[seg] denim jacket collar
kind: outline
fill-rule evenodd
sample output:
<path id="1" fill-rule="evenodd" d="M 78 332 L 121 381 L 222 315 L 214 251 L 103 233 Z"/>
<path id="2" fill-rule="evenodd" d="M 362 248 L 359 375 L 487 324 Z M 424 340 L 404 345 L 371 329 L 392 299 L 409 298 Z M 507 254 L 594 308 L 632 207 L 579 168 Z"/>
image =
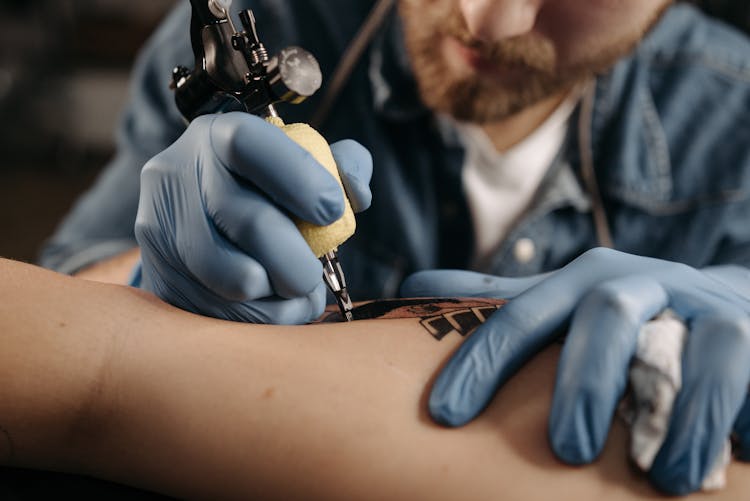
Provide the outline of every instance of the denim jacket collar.
<path id="1" fill-rule="evenodd" d="M 696 8 L 686 4 L 676 4 L 667 10 L 661 20 L 630 55 L 622 60 L 608 73 L 598 79 L 594 114 L 591 125 L 592 146 L 596 169 L 608 197 L 653 214 L 671 214 L 713 199 L 719 200 L 727 197 L 736 181 L 731 175 L 723 187 L 720 180 L 704 186 L 692 186 L 684 181 L 690 176 L 697 175 L 692 166 L 710 165 L 716 162 L 709 145 L 722 145 L 721 132 L 736 110 L 728 110 L 723 120 L 718 105 L 722 100 L 720 87 L 709 89 L 700 87 L 720 81 L 734 82 L 730 90 L 740 93 L 750 82 L 750 66 L 747 54 L 747 38 L 740 34 L 732 32 L 715 20 L 707 20 L 695 12 Z M 701 105 L 705 108 L 705 120 L 712 120 L 713 126 L 701 133 L 702 145 L 688 142 L 680 137 L 695 137 L 689 127 L 704 127 L 692 118 Z M 612 137 L 630 138 L 613 142 Z"/>

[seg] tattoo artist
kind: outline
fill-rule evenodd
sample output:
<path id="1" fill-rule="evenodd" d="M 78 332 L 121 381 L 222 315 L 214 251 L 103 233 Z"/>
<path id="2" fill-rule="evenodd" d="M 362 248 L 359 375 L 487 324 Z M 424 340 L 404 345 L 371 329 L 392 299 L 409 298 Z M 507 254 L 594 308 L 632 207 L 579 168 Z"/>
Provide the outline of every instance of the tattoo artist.
<path id="1" fill-rule="evenodd" d="M 339 252 L 354 300 L 404 294 L 514 297 L 465 343 L 436 380 L 429 407 L 437 422 L 460 426 L 481 412 L 500 386 L 539 349 L 566 333 L 549 424 L 550 444 L 559 458 L 573 465 L 591 462 L 602 449 L 616 405 L 625 390 L 627 371 L 640 326 L 668 307 L 690 327 L 683 357 L 683 387 L 675 404 L 670 430 L 649 474 L 655 486 L 675 495 L 696 490 L 726 438 L 734 431 L 739 458 L 750 459 L 750 169 L 750 43 L 745 36 L 685 3 L 666 0 L 399 0 L 395 2 L 364 0 L 235 0 L 231 10 L 253 8 L 270 51 L 295 42 L 317 55 L 329 89 L 284 113 L 287 121 L 311 122 L 332 142 L 332 149 L 353 207 L 360 211 L 357 233 Z M 344 207 L 340 188 L 314 160 L 279 131 L 257 117 L 235 113 L 202 117 L 185 127 L 164 78 L 176 64 L 190 64 L 189 4 L 181 1 L 141 53 L 133 77 L 131 99 L 120 124 L 117 155 L 48 242 L 40 262 L 49 268 L 91 276 L 108 269 L 126 275 L 142 259 L 142 286 L 181 308 L 222 318 L 252 322 L 303 323 L 319 315 L 325 303 L 320 264 L 297 232 L 290 215 L 321 225 L 337 219 Z"/>

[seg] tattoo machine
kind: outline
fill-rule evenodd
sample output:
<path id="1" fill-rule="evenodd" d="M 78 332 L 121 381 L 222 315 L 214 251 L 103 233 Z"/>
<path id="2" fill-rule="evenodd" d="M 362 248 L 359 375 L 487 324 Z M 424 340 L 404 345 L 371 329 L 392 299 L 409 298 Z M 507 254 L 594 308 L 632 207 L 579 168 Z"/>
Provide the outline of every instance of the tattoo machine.
<path id="1" fill-rule="evenodd" d="M 243 31 L 236 30 L 229 11 L 231 0 L 190 0 L 192 8 L 191 39 L 195 60 L 195 68 L 191 70 L 183 66 L 175 67 L 171 87 L 175 92 L 175 99 L 178 108 L 188 122 L 203 114 L 233 111 L 243 111 L 260 116 L 283 130 L 293 140 L 306 149 L 342 184 L 328 142 L 309 125 L 300 123 L 285 125 L 273 106 L 281 102 L 298 104 L 318 90 L 322 82 L 320 67 L 314 56 L 302 48 L 294 46 L 287 47 L 271 58 L 258 37 L 253 12 L 249 9 L 238 12 Z M 295 219 L 297 227 L 323 265 L 323 279 L 335 297 L 342 314 L 347 321 L 352 321 L 352 304 L 337 253 L 338 246 L 354 234 L 355 222 L 350 202 L 344 196 L 346 208 L 343 217 L 329 226 L 319 226 Z"/>

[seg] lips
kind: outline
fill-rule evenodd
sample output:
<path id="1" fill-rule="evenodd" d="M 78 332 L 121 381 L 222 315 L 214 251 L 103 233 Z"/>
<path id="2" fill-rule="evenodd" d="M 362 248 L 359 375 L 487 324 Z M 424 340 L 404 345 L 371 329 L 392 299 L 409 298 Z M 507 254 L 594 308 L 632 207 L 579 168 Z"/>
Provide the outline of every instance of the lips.
<path id="1" fill-rule="evenodd" d="M 454 37 L 446 37 L 445 42 L 445 53 L 448 58 L 454 61 L 452 65 L 462 72 L 468 72 L 482 79 L 488 79 L 497 83 L 523 81 L 533 72 L 532 68 L 521 62 L 503 62 L 486 57 L 481 50 L 469 46 Z"/>
<path id="2" fill-rule="evenodd" d="M 492 63 L 482 55 L 478 49 L 472 48 L 464 44 L 455 38 L 449 37 L 447 42 L 452 52 L 467 66 L 476 71 L 487 71 L 492 69 Z"/>

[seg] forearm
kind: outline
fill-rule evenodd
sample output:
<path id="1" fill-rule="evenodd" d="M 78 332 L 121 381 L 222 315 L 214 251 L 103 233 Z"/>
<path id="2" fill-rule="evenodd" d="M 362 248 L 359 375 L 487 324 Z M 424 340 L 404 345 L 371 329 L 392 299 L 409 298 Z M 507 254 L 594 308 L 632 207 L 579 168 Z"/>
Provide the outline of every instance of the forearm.
<path id="1" fill-rule="evenodd" d="M 163 323 L 175 335 L 153 336 L 148 333 L 132 338 L 118 373 L 126 375 L 113 390 L 119 396 L 107 438 L 89 459 L 104 467 L 95 474 L 188 498 L 271 499 L 483 499 L 494 497 L 541 499 L 564 493 L 563 499 L 600 499 L 604 491 L 611 500 L 660 499 L 643 477 L 627 470 L 626 433 L 619 422 L 603 456 L 593 467 L 565 468 L 552 456 L 545 437 L 558 348 L 547 350 L 525 367 L 505 388 L 480 418 L 463 429 L 447 430 L 433 424 L 425 412 L 425 393 L 437 368 L 461 340 L 454 332 L 439 343 L 411 319 L 286 328 L 200 321 L 195 325 Z M 745 466 L 734 464 L 729 473 L 729 489 L 713 496 L 730 499 L 749 487 Z"/>
<path id="2" fill-rule="evenodd" d="M 110 389 L 118 396 L 106 440 L 89 455 L 98 475 L 188 498 L 417 499 L 486 498 L 501 495 L 511 498 L 543 498 L 564 492 L 569 499 L 599 499 L 604 491 L 611 500 L 659 498 L 644 478 L 627 470 L 625 431 L 618 422 L 603 457 L 589 468 L 565 468 L 554 458 L 547 443 L 547 422 L 558 349 L 545 350 L 511 380 L 482 416 L 467 427 L 449 431 L 433 424 L 426 413 L 425 396 L 436 370 L 462 340 L 455 331 L 438 342 L 414 319 L 345 323 L 297 327 L 243 325 L 161 312 L 156 331 L 138 330 L 124 349 L 115 372 L 124 376 Z M 750 486 L 745 480 L 747 467 L 735 464 L 729 471 L 729 489 L 713 496 L 730 499 Z"/>
<path id="3" fill-rule="evenodd" d="M 136 290 L 77 280 L 23 265 L 0 261 L 0 334 L 9 348 L 0 352 L 0 423 L 14 439 L 13 464 L 86 473 L 186 498 L 424 499 L 539 498 L 600 499 L 605 491 L 608 499 L 619 500 L 658 496 L 626 467 L 625 436 L 620 426 L 597 464 L 586 468 L 564 468 L 553 458 L 546 441 L 547 420 L 558 348 L 544 351 L 512 379 L 481 417 L 463 429 L 447 430 L 434 425 L 426 414 L 425 396 L 436 370 L 463 339 L 453 331 L 438 342 L 415 318 L 291 327 L 249 325 L 212 320 L 185 313 Z M 750 488 L 747 466 L 735 464 L 729 470 L 729 489 L 714 496 L 735 499 Z"/>
<path id="4" fill-rule="evenodd" d="M 105 365 L 112 348 L 112 333 L 92 323 L 82 322 L 82 307 L 93 316 L 117 315 L 101 288 L 91 289 L 88 283 L 4 260 L 0 260 L 0 389 L 0 459 L 4 464 L 56 468 L 65 464 L 68 469 L 74 460 L 68 453 L 75 449 L 76 441 L 97 427 L 90 412 L 97 399 L 106 375 Z"/>
<path id="5" fill-rule="evenodd" d="M 429 422 L 419 401 L 432 373 L 425 369 L 453 348 L 457 340 L 438 343 L 425 332 L 404 340 L 404 321 L 413 326 L 415 319 L 360 323 L 360 333 L 341 324 L 298 327 L 257 326 L 209 321 L 196 317 L 185 323 L 181 314 L 161 321 L 161 328 L 134 331 L 112 371 L 122 376 L 110 389 L 115 396 L 105 440 L 97 440 L 87 454 L 95 475 L 191 498 L 321 498 L 364 499 L 390 492 L 396 498 L 405 498 L 416 486 L 427 487 L 436 472 L 437 461 L 419 462 L 417 450 L 410 454 L 392 448 L 396 445 L 424 441 L 444 431 Z M 410 474 L 401 482 L 392 481 L 409 468 Z M 452 461 L 448 450 L 442 452 L 445 463 Z M 458 486 L 460 471 L 456 471 L 453 486 Z M 383 479 L 391 479 L 389 487 L 379 485 Z"/>
<path id="6" fill-rule="evenodd" d="M 4 296 L 1 332 L 12 332 L 18 340 L 35 335 L 33 349 L 20 345 L 5 353 L 26 362 L 3 375 L 6 382 L 16 375 L 37 374 L 36 364 L 44 364 L 49 374 L 2 394 L 4 404 L 24 398 L 30 405 L 2 411 L 19 451 L 13 464 L 86 473 L 183 497 L 197 498 L 266 497 L 376 497 L 385 492 L 407 494 L 418 486 L 427 487 L 438 463 L 432 460 L 420 465 L 415 456 L 392 448 L 443 433 L 438 427 L 429 424 L 420 399 L 435 364 L 457 344 L 459 338 L 438 342 L 424 331 L 414 336 L 403 332 L 404 323 L 414 326 L 416 319 L 362 323 L 352 331 L 348 324 L 289 327 L 244 325 L 201 318 L 179 311 L 132 289 L 95 284 L 4 261 L 4 280 L 0 283 Z M 393 481 L 408 467 L 413 473 L 401 483 Z M 18 424 L 38 415 L 31 426 L 20 428 Z M 455 473 L 453 486 L 459 486 L 461 469 Z M 446 464 L 452 461 L 448 450 L 441 453 Z M 60 335 L 60 322 L 71 335 Z M 390 479 L 387 487 L 379 485 L 382 479 Z M 49 357 L 37 363 L 38 353 Z"/>

